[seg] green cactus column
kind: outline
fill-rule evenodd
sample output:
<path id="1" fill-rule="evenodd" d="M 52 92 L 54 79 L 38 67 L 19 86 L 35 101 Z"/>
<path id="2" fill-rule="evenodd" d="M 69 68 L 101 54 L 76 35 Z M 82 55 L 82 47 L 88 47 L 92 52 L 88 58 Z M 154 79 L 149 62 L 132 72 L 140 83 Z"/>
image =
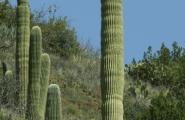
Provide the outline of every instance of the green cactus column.
<path id="1" fill-rule="evenodd" d="M 50 63 L 51 65 L 50 60 L 50 58 L 48 54 L 45 53 L 41 55 L 41 68 L 40 83 L 40 109 L 41 119 L 39 120 L 45 120 L 45 112 L 47 97 L 48 87 L 49 83 L 50 69 Z"/>
<path id="2" fill-rule="evenodd" d="M 61 94 L 59 86 L 55 84 L 51 84 L 48 89 L 47 102 L 46 107 L 45 120 L 61 120 L 61 115 L 62 117 L 61 112 Z"/>
<path id="3" fill-rule="evenodd" d="M 101 79 L 102 100 L 102 120 L 123 120 L 123 116 L 124 112 L 123 109 L 123 105 L 124 75 L 124 69 L 123 44 L 123 23 L 122 6 L 122 0 L 101 0 L 101 18 L 102 16 L 101 23 L 102 24 L 101 29 Z"/>
<path id="4" fill-rule="evenodd" d="M 37 26 L 36 26 L 32 28 L 30 42 L 30 51 L 29 56 L 30 54 L 29 61 L 29 79 L 28 92 L 28 96 L 27 109 L 26 118 L 29 120 L 40 120 L 39 112 L 40 88 L 40 82 L 41 64 L 41 52 L 42 38 L 41 29 Z"/>
<path id="5" fill-rule="evenodd" d="M 21 111 L 20 111 L 24 118 L 26 108 L 27 100 L 27 96 L 28 80 L 28 76 L 29 54 L 29 50 L 30 32 L 30 16 L 29 1 L 27 0 L 17 0 L 18 5 L 17 8 L 17 30 L 16 47 L 16 78 L 19 83 L 19 102 L 21 109 Z"/>

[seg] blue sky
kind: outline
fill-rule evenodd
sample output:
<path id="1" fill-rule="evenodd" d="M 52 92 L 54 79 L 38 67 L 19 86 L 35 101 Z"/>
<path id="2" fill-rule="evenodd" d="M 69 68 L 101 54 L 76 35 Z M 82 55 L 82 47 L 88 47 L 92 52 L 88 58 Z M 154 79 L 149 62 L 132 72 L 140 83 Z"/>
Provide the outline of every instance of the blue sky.
<path id="1" fill-rule="evenodd" d="M 160 48 L 162 42 L 164 42 L 169 46 L 171 46 L 172 42 L 176 41 L 183 46 L 185 46 L 185 15 L 184 13 L 185 9 L 184 4 L 185 6 L 185 0 L 124 0 L 124 10 L 125 46 L 125 62 L 128 63 L 134 58 L 138 59 L 142 58 L 144 52 L 150 44 L 152 46 L 154 51 Z M 31 10 L 40 9 L 43 5 L 46 9 L 48 5 L 52 5 L 56 4 L 58 10 L 57 15 L 63 16 L 67 16 L 71 26 L 75 27 L 77 31 L 79 39 L 86 41 L 89 40 L 92 45 L 96 48 L 100 48 L 100 0 L 30 0 Z M 10 0 L 15 4 L 16 4 L 16 0 Z"/>

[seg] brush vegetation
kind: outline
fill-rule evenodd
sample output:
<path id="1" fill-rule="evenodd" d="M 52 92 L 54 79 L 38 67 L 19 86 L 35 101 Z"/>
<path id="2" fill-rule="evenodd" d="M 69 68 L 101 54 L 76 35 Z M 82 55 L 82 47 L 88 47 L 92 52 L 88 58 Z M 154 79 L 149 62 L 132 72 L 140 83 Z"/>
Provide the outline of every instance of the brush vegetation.
<path id="1" fill-rule="evenodd" d="M 29 45 L 29 56 L 25 53 L 22 57 L 23 61 L 19 59 L 19 55 L 15 56 L 16 42 L 16 37 L 27 38 L 17 31 L 19 28 L 16 27 L 16 8 L 10 4 L 8 0 L 0 1 L 0 86 L 0 120 L 20 120 L 27 117 L 30 120 L 47 119 L 49 118 L 58 120 L 62 118 L 62 120 L 101 120 L 106 118 L 108 119 L 112 117 L 107 111 L 105 107 L 103 114 L 101 115 L 101 94 L 108 93 L 106 94 L 115 95 L 108 92 L 111 89 L 106 89 L 101 93 L 100 76 L 100 51 L 93 48 L 91 45 L 82 43 L 78 37 L 74 28 L 70 26 L 67 17 L 61 17 L 55 16 L 56 9 L 54 6 L 50 7 L 50 11 L 45 10 L 30 12 L 30 28 L 33 27 L 30 41 L 24 44 Z M 123 106 L 118 106 L 124 108 L 123 120 L 181 120 L 185 119 L 185 73 L 185 47 L 181 46 L 175 41 L 170 48 L 163 43 L 162 44 L 160 49 L 156 51 L 152 51 L 152 46 L 148 47 L 141 60 L 133 60 L 130 64 L 126 64 L 124 70 L 125 79 L 124 84 L 124 91 L 119 91 L 117 92 L 123 94 Z M 26 67 L 26 63 L 33 67 L 28 68 L 29 75 L 24 77 L 29 78 L 28 88 L 23 89 L 19 88 L 21 82 L 14 73 L 18 73 L 21 78 L 20 70 L 14 67 L 16 62 L 18 67 L 20 63 Z M 24 0 L 20 0 L 19 9 L 26 9 L 28 2 L 20 4 Z M 27 104 L 27 114 L 23 112 L 25 104 Z M 102 43 L 102 47 L 109 46 L 111 42 L 109 41 L 106 45 Z M 111 56 L 112 54 L 103 53 L 104 56 Z M 110 100 L 105 98 L 102 101 L 104 103 Z M 25 27 L 20 27 L 20 29 L 24 28 L 26 33 L 29 33 Z M 114 43 L 115 47 L 122 42 L 118 41 L 118 43 Z M 17 48 L 17 51 L 21 51 L 25 48 Z M 27 82 L 22 80 L 23 84 L 21 84 L 26 86 Z M 123 115 L 122 111 L 118 117 L 121 119 L 123 118 L 119 116 Z M 108 35 L 103 35 L 102 39 L 106 38 Z M 106 85 L 107 84 L 102 84 L 102 90 Z M 24 101 L 19 102 L 20 96 Z M 117 102 L 121 103 L 122 99 L 118 99 Z M 28 96 L 25 91 L 25 89 L 28 89 Z M 54 114 L 49 114 L 51 109 Z M 28 58 L 29 57 L 29 62 L 25 62 Z M 105 2 L 105 6 L 110 4 Z M 116 109 L 111 114 L 115 113 Z M 119 85 L 123 84 L 121 81 Z"/>

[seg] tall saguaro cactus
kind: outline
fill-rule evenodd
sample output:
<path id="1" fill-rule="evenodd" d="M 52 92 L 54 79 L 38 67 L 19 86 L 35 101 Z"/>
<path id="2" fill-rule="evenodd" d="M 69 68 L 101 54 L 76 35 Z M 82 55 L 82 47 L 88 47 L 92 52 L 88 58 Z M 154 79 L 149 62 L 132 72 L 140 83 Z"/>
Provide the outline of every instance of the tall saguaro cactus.
<path id="1" fill-rule="evenodd" d="M 18 5 L 17 8 L 17 30 L 16 47 L 16 79 L 18 80 L 20 84 L 19 89 L 19 103 L 22 110 L 21 109 L 21 113 L 23 116 L 24 118 L 25 112 L 24 114 L 26 107 L 27 101 L 27 97 L 28 79 L 28 74 L 29 56 L 29 50 L 30 32 L 30 16 L 29 1 L 27 0 L 17 0 Z"/>
<path id="2" fill-rule="evenodd" d="M 41 54 L 42 38 L 41 29 L 37 26 L 36 26 L 32 28 L 30 42 L 30 46 L 29 69 L 29 77 L 28 94 L 27 112 L 26 116 L 27 114 L 26 118 L 29 120 L 40 120 L 39 108 L 40 92 L 40 82 L 41 64 Z"/>
<path id="3" fill-rule="evenodd" d="M 101 30 L 101 52 L 102 56 L 101 61 L 101 80 L 102 100 L 102 120 L 123 120 L 123 99 L 124 73 L 124 69 L 123 44 L 123 31 L 122 4 L 122 0 L 101 0 L 101 18 L 102 16 L 101 25 L 102 23 Z"/>
<path id="4" fill-rule="evenodd" d="M 47 102 L 46 107 L 45 120 L 61 120 L 61 95 L 59 86 L 55 84 L 51 84 L 48 89 Z"/>
<path id="5" fill-rule="evenodd" d="M 45 53 L 41 55 L 41 68 L 40 83 L 40 110 L 41 118 L 39 119 L 44 120 L 45 120 L 45 111 L 47 98 L 48 86 L 49 82 L 50 68 L 50 63 L 51 65 L 50 60 L 50 58 L 48 54 Z"/>

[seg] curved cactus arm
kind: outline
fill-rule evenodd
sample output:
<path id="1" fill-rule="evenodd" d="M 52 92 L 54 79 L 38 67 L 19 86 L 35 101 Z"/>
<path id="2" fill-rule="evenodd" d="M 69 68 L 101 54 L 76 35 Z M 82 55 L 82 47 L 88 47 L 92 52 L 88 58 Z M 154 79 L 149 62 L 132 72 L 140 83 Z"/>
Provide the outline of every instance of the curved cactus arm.
<path id="1" fill-rule="evenodd" d="M 101 13 L 102 21 L 101 19 L 102 24 L 101 29 L 101 56 L 102 54 L 101 61 L 101 80 L 102 100 L 102 120 L 123 120 L 123 105 L 124 75 L 124 67 L 123 46 L 123 25 L 122 20 L 123 22 L 122 15 L 122 0 L 101 0 Z"/>
<path id="2" fill-rule="evenodd" d="M 28 96 L 27 111 L 26 118 L 29 120 L 40 120 L 39 108 L 40 98 L 40 82 L 41 64 L 41 53 L 42 39 L 42 35 L 41 30 L 38 26 L 34 26 L 32 29 L 30 39 L 30 46 L 29 69 L 29 79 L 28 92 Z"/>
<path id="3" fill-rule="evenodd" d="M 47 101 L 46 108 L 45 116 L 45 120 L 61 120 L 61 94 L 59 86 L 55 84 L 51 84 L 48 89 Z"/>
<path id="4" fill-rule="evenodd" d="M 41 55 L 41 68 L 40 83 L 40 108 L 41 120 L 45 120 L 45 111 L 47 98 L 47 94 L 49 82 L 50 70 L 50 64 L 51 66 L 50 58 L 48 54 L 45 53 Z"/>

